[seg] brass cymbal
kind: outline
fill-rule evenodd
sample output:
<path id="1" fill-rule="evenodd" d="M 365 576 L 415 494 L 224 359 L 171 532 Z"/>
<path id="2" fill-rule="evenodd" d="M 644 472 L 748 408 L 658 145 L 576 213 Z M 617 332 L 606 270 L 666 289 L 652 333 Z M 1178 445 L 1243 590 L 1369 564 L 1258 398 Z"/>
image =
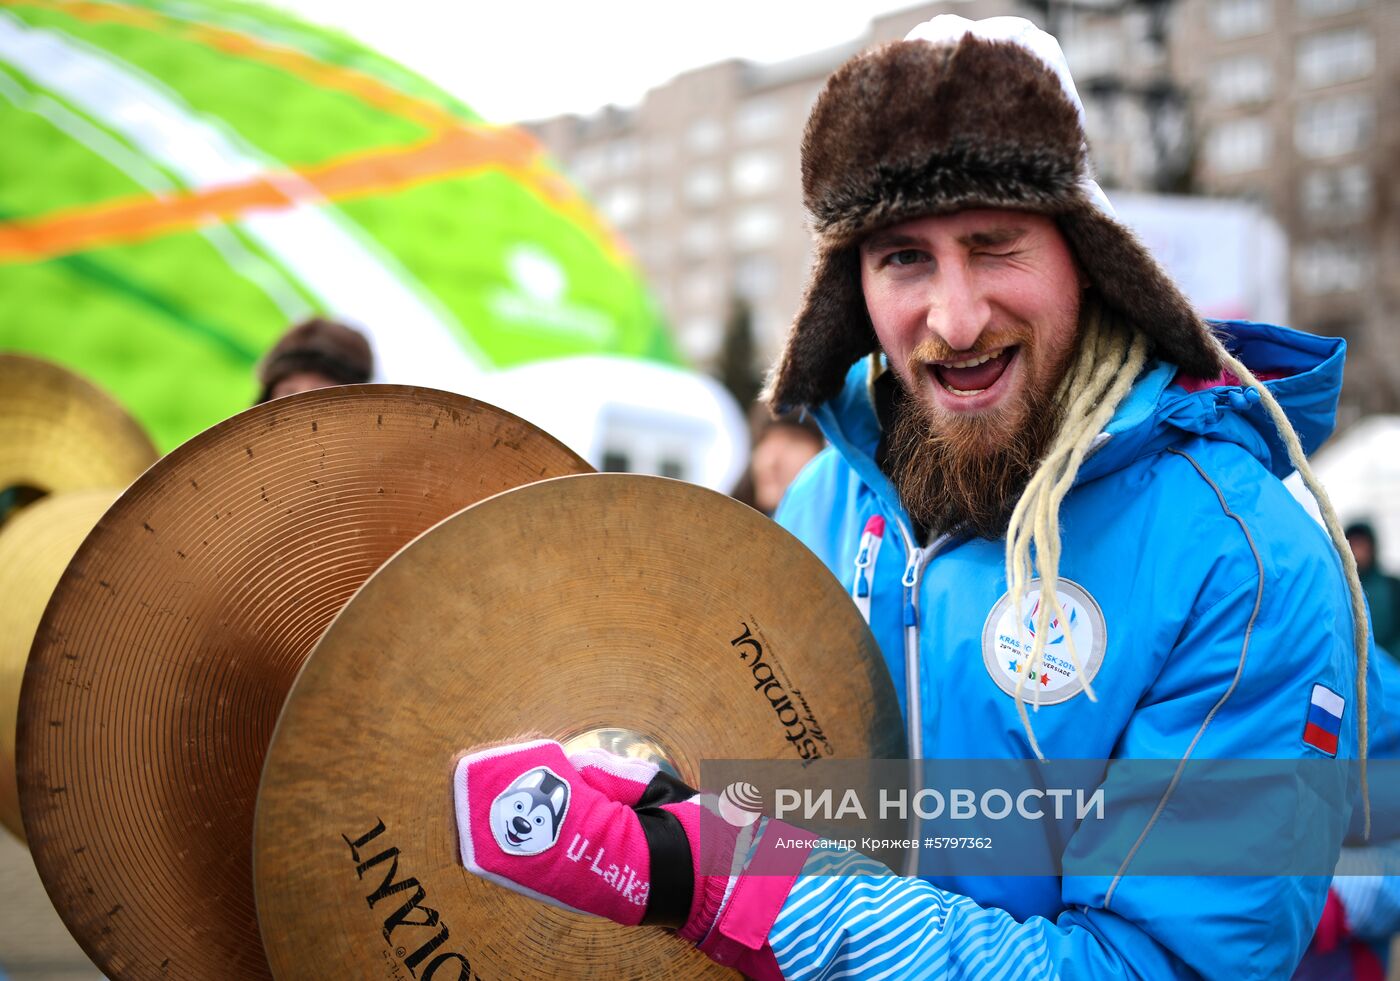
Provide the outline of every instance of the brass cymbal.
<path id="1" fill-rule="evenodd" d="M 55 906 L 87 954 L 110 978 L 259 978 L 269 973 L 257 930 L 251 875 L 251 835 L 257 780 L 278 712 L 297 671 L 327 624 L 376 567 L 417 534 L 470 503 L 533 479 L 589 470 L 586 463 L 550 436 L 497 408 L 447 393 L 411 387 L 367 385 L 317 390 L 260 405 L 211 428 L 165 456 L 124 492 L 83 543 L 59 583 L 37 632 L 21 694 L 17 759 L 23 820 L 33 857 Z"/>
<path id="2" fill-rule="evenodd" d="M 52 362 L 20 354 L 0 353 L 0 490 L 18 485 L 46 493 L 86 488 L 124 487 L 156 460 L 158 453 L 138 423 L 109 395 L 80 376 Z"/>
<path id="3" fill-rule="evenodd" d="M 50 595 L 79 545 L 120 492 L 118 488 L 77 490 L 48 495 L 29 505 L 0 526 L 0 616 L 0 823 L 23 842 L 24 838 L 15 772 L 15 739 L 20 686 L 31 644 Z"/>
<path id="4" fill-rule="evenodd" d="M 460 864 L 450 785 L 455 756 L 474 745 L 541 733 L 563 740 L 611 728 L 653 745 L 694 786 L 701 758 L 800 759 L 801 753 L 769 693 L 757 686 L 744 632 L 762 640 L 763 678 L 778 677 L 793 702 L 803 702 L 804 729 L 823 730 L 811 752 L 851 759 L 904 755 L 897 699 L 874 640 L 843 588 L 797 540 L 752 509 L 713 492 L 678 481 L 620 474 L 597 474 L 539 482 L 469 507 L 416 540 L 370 578 L 325 633 L 286 701 L 264 769 L 257 806 L 253 859 L 259 918 L 274 977 L 409 977 L 410 965 L 424 975 L 493 979 L 693 977 L 727 974 L 668 931 L 622 927 L 530 900 L 466 873 Z M 387 874 L 405 889 L 376 904 L 369 899 Z M 394 920 L 394 913 L 421 888 L 420 909 Z M 356 866 L 392 848 L 394 854 L 360 873 Z"/>

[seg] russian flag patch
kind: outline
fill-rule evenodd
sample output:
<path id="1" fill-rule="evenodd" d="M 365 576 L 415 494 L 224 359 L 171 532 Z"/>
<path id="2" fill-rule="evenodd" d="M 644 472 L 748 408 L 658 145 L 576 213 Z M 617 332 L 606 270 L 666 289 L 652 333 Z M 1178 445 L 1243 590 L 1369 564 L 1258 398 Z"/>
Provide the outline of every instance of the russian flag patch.
<path id="1" fill-rule="evenodd" d="M 1345 699 L 1321 684 L 1315 684 L 1313 688 L 1303 738 L 1304 743 L 1330 756 L 1336 756 L 1338 744 L 1338 736 L 1345 707 Z"/>

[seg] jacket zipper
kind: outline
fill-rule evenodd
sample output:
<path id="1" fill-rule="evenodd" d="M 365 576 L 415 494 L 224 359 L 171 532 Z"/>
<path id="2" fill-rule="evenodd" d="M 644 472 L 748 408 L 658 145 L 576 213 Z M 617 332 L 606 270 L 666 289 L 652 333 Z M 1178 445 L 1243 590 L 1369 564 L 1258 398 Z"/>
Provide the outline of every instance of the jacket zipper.
<path id="1" fill-rule="evenodd" d="M 905 591 L 903 619 L 904 626 L 908 752 L 910 760 L 910 787 L 923 788 L 923 741 L 921 679 L 919 648 L 918 592 L 922 574 L 928 563 L 953 537 L 951 533 L 940 536 L 923 549 L 918 549 L 904 522 L 897 519 L 896 523 L 905 544 L 907 560 L 902 580 Z M 906 856 L 903 873 L 907 876 L 919 875 L 918 849 L 910 849 Z M 916 813 L 910 817 L 910 835 L 915 840 L 922 838 L 922 820 Z"/>
<path id="2" fill-rule="evenodd" d="M 905 544 L 907 559 L 902 581 L 905 591 L 903 616 L 908 747 L 911 759 L 923 759 L 921 679 L 919 648 L 918 594 L 921 577 L 926 565 L 953 537 L 951 532 L 940 536 L 923 549 L 917 548 L 910 532 L 902 520 L 896 519 L 896 523 Z"/>

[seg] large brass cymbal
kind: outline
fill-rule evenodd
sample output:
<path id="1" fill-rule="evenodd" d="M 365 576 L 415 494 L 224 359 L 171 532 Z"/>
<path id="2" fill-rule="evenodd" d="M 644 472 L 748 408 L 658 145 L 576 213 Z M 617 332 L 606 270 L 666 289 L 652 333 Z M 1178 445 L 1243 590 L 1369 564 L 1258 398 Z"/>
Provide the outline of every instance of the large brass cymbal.
<path id="1" fill-rule="evenodd" d="M 125 487 L 155 460 L 158 454 L 143 430 L 114 399 L 82 377 L 54 363 L 25 355 L 5 353 L 0 354 L 0 490 L 19 485 L 46 493 L 86 488 Z"/>
<path id="2" fill-rule="evenodd" d="M 21 693 L 17 759 L 24 826 L 37 867 L 64 922 L 96 964 L 111 978 L 247 979 L 268 976 L 253 904 L 251 853 L 253 807 L 262 760 L 285 694 L 325 626 L 377 566 L 415 535 L 472 502 L 534 479 L 587 470 L 587 464 L 548 435 L 499 409 L 448 393 L 402 386 L 351 386 L 310 392 L 257 406 L 204 432 L 160 460 L 121 496 L 88 536 L 63 575 L 38 630 Z"/>
<path id="3" fill-rule="evenodd" d="M 852 759 L 904 755 L 894 689 L 868 629 L 843 589 L 813 555 L 777 525 L 741 504 L 699 487 L 659 478 L 599 473 L 542 482 L 503 494 L 461 512 L 416 540 L 370 578 L 326 632 L 286 701 L 262 776 L 253 853 L 259 918 L 274 977 L 409 977 L 408 962 L 445 927 L 448 935 L 413 964 L 421 972 L 449 953 L 433 976 L 457 978 L 465 961 L 473 978 L 673 978 L 724 973 L 669 932 L 623 927 L 535 902 L 471 876 L 460 866 L 450 787 L 454 757 L 472 745 L 540 733 L 563 740 L 599 730 L 623 730 L 652 745 L 694 785 L 701 758 L 801 759 L 793 728 L 755 677 L 779 677 L 793 703 L 801 700 L 804 730 L 823 730 L 810 752 Z M 753 667 L 750 645 L 733 643 L 747 631 L 762 642 L 764 668 Z M 368 901 L 387 874 L 403 889 L 376 905 Z M 395 863 L 371 863 L 361 878 L 356 865 L 395 847 Z M 392 918 L 420 886 L 424 908 Z"/>
<path id="4" fill-rule="evenodd" d="M 29 505 L 0 526 L 0 652 L 0 822 L 12 833 L 24 841 L 15 771 L 15 739 L 21 680 L 31 645 L 50 595 L 79 545 L 120 492 L 117 488 L 76 490 L 48 495 Z"/>

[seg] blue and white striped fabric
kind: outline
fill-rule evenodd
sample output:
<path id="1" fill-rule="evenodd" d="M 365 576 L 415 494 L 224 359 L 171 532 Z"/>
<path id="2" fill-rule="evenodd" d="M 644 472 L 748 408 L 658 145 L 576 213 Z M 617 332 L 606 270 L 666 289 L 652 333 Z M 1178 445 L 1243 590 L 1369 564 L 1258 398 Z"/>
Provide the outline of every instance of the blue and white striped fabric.
<path id="1" fill-rule="evenodd" d="M 970 899 L 944 891 L 923 880 L 895 876 L 888 868 L 859 853 L 815 850 L 793 888 L 768 939 L 786 981 L 811 981 L 954 978 L 982 981 L 1055 978 L 1043 933 L 1034 926 L 1020 925 L 1004 911 L 983 909 Z"/>
<path id="2" fill-rule="evenodd" d="M 1332 888 L 1343 904 L 1349 928 L 1354 935 L 1369 940 L 1385 939 L 1400 929 L 1400 842 L 1390 842 L 1362 849 L 1345 849 Z"/>

